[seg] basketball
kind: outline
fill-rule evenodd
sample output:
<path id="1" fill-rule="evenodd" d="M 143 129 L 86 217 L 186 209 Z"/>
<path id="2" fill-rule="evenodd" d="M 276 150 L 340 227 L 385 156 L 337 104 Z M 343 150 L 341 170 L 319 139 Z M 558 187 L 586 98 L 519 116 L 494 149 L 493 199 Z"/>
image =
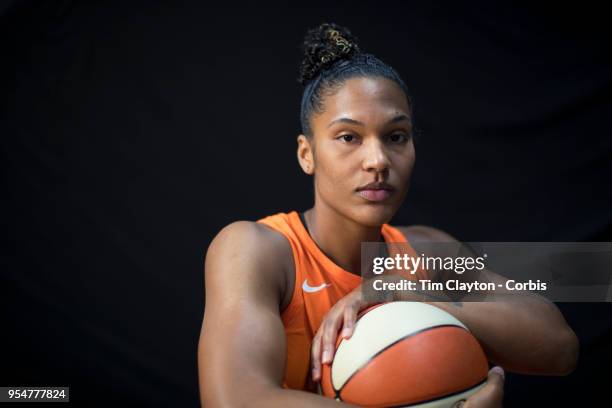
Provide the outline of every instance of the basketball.
<path id="1" fill-rule="evenodd" d="M 432 305 L 416 302 L 391 302 L 376 305 L 364 310 L 358 315 L 353 334 L 348 340 L 339 336 L 336 345 L 336 352 L 332 363 L 322 366 L 321 390 L 325 396 L 364 407 L 405 407 L 434 408 L 451 407 L 458 401 L 467 398 L 485 385 L 488 372 L 487 358 L 478 341 L 462 323 L 450 314 Z"/>

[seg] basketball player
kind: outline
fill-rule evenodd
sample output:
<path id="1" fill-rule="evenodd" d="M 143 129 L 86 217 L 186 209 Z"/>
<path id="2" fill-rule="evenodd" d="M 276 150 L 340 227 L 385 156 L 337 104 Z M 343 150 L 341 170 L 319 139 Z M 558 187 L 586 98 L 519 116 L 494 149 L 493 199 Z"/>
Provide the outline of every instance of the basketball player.
<path id="1" fill-rule="evenodd" d="M 329 364 L 333 360 L 334 342 L 340 330 L 345 337 L 350 337 L 358 311 L 371 304 L 362 294 L 364 281 L 361 276 L 361 242 L 382 242 L 445 241 L 455 240 L 444 232 L 425 226 L 393 227 L 388 224 L 404 200 L 415 160 L 411 105 L 405 84 L 395 71 L 373 55 L 362 52 L 348 30 L 335 24 L 323 24 L 307 33 L 300 79 L 305 86 L 301 109 L 302 132 L 297 139 L 297 158 L 304 172 L 314 177 L 314 206 L 303 213 L 294 211 L 272 215 L 255 222 L 238 221 L 222 229 L 210 244 L 205 261 L 206 306 L 198 352 L 201 400 L 205 406 L 317 407 L 344 404 L 316 394 L 317 384 L 321 377 L 321 364 Z M 573 371 L 579 351 L 576 336 L 553 303 L 535 300 L 520 302 L 467 302 L 460 304 L 424 300 L 456 316 L 478 338 L 489 360 L 509 371 L 534 374 L 563 375 Z M 468 399 L 465 407 L 500 407 L 503 391 L 503 370 L 495 367 L 489 374 L 488 385 Z M 504 282 L 505 278 L 489 272 L 488 278 L 494 282 Z"/>

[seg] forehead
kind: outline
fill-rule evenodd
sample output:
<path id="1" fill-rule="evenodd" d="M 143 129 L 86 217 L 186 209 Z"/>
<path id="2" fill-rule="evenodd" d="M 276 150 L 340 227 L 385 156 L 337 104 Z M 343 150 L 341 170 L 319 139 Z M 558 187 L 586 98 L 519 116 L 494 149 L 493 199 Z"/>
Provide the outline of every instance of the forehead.
<path id="1" fill-rule="evenodd" d="M 394 81 L 384 78 L 359 77 L 347 80 L 344 85 L 333 94 L 324 97 L 324 111 L 320 114 L 313 117 L 315 127 L 323 126 L 337 118 L 343 116 L 366 123 L 379 120 L 385 121 L 391 116 L 403 113 L 409 116 L 410 111 L 406 97 L 403 91 Z"/>

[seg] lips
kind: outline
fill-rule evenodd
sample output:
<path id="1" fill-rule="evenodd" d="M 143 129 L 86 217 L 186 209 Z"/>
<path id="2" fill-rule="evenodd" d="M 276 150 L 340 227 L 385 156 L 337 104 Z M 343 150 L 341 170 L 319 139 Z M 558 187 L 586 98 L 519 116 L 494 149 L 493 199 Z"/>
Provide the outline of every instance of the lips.
<path id="1" fill-rule="evenodd" d="M 383 189 L 365 189 L 359 191 L 360 196 L 365 199 L 369 201 L 375 202 L 379 202 L 384 200 L 389 197 L 392 193 L 392 191 Z"/>
<path id="2" fill-rule="evenodd" d="M 393 193 L 394 189 L 392 186 L 387 183 L 383 182 L 373 182 L 358 188 L 357 191 L 361 197 L 369 201 L 376 202 L 382 201 L 386 199 Z"/>

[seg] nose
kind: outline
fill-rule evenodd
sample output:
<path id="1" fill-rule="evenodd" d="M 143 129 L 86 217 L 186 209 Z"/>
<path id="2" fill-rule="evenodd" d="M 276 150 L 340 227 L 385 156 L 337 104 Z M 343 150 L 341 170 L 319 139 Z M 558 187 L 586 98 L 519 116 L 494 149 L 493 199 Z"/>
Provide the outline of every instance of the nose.
<path id="1" fill-rule="evenodd" d="M 377 138 L 372 138 L 364 147 L 364 154 L 363 167 L 365 171 L 373 171 L 377 173 L 383 173 L 389 170 L 390 162 L 384 144 Z"/>

